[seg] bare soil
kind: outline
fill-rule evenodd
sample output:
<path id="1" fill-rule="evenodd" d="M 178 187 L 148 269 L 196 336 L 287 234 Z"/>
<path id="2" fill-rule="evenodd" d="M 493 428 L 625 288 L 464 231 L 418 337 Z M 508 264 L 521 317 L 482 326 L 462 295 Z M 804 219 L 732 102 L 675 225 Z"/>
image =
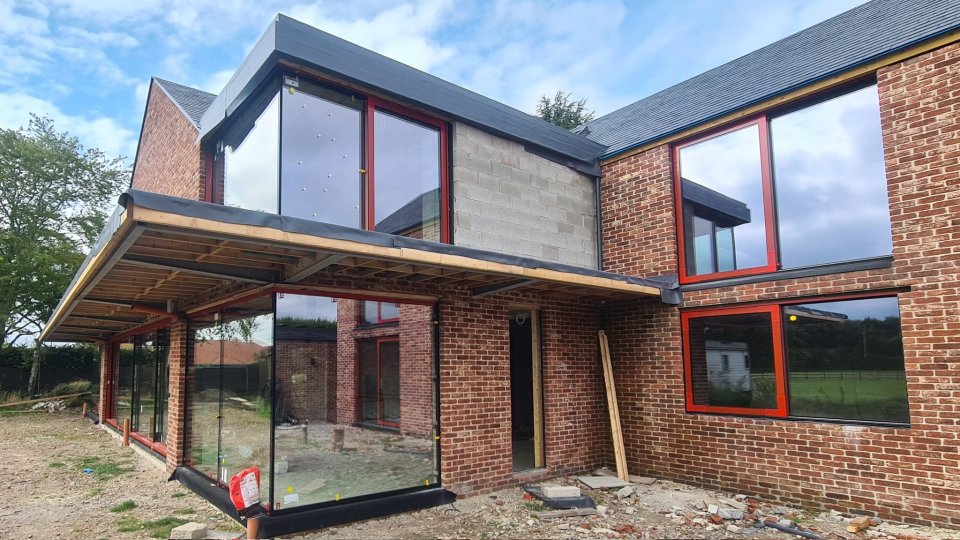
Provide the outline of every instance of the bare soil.
<path id="1" fill-rule="evenodd" d="M 79 410 L 59 413 L 36 412 L 0 415 L 0 482 L 4 503 L 0 508 L 0 539 L 124 539 L 166 537 L 172 525 L 188 521 L 200 521 L 220 530 L 240 531 L 240 527 L 205 501 L 177 483 L 167 481 L 167 475 L 148 458 L 122 447 L 118 439 L 79 415 Z M 134 508 L 112 513 L 110 508 L 131 506 L 124 501 L 134 501 Z"/>
<path id="2" fill-rule="evenodd" d="M 163 538 L 175 523 L 199 520 L 215 530 L 240 532 L 239 526 L 200 498 L 174 482 L 149 458 L 121 446 L 118 439 L 71 411 L 60 413 L 26 413 L 0 416 L 0 481 L 5 503 L 0 509 L 0 539 L 109 538 Z M 574 485 L 607 509 L 604 515 L 544 519 L 542 504 L 517 488 L 464 499 L 450 505 L 337 527 L 296 537 L 302 539 L 362 539 L 619 538 L 642 539 L 692 538 L 714 539 L 737 538 L 786 540 L 799 537 L 762 527 L 759 523 L 768 518 L 794 521 L 804 530 L 828 539 L 948 540 L 960 538 L 960 531 L 880 523 L 856 534 L 846 532 L 850 515 L 779 506 L 731 493 L 720 493 L 662 480 L 652 485 L 637 485 L 634 494 L 620 498 L 614 490 L 591 490 L 573 478 L 561 478 L 542 483 L 548 485 Z M 728 510 L 745 505 L 743 518 L 711 523 L 711 505 Z"/>

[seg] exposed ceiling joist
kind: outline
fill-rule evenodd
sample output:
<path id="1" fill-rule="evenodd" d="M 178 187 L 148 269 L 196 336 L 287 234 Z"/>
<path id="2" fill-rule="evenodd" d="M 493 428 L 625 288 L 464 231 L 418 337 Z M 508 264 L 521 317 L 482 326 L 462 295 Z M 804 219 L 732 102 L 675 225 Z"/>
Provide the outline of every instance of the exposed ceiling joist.
<path id="1" fill-rule="evenodd" d="M 506 283 L 502 283 L 479 287 L 472 290 L 472 296 L 479 298 L 512 290 L 527 286 L 538 282 L 538 280 L 518 280 Z"/>
<path id="2" fill-rule="evenodd" d="M 143 266 L 190 273 L 209 277 L 260 284 L 272 283 L 276 281 L 277 274 L 272 271 L 249 268 L 231 267 L 216 264 L 197 262 L 182 261 L 127 254 L 120 260 L 124 262 Z"/>

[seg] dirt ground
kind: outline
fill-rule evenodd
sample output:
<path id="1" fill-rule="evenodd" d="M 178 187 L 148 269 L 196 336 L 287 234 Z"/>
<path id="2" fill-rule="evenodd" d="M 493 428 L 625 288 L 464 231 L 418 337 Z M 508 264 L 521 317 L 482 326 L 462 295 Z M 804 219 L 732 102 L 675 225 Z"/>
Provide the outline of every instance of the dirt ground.
<path id="1" fill-rule="evenodd" d="M 189 521 L 200 521 L 214 529 L 239 533 L 239 526 L 174 481 L 168 482 L 165 474 L 146 458 L 129 449 L 120 449 L 118 440 L 73 412 L 0 415 L 0 481 L 6 500 L 0 511 L 0 539 L 107 538 L 165 538 L 172 526 Z M 464 499 L 451 505 L 333 528 L 296 537 L 303 539 L 363 539 L 620 538 L 643 539 L 692 538 L 714 539 L 738 538 L 786 540 L 799 537 L 756 525 L 762 520 L 789 520 L 825 539 L 852 539 L 943 540 L 960 538 L 960 531 L 895 525 L 881 522 L 857 534 L 845 532 L 851 516 L 781 507 L 730 493 L 718 493 L 662 480 L 650 485 L 637 485 L 633 494 L 620 498 L 614 490 L 591 490 L 573 478 L 562 478 L 543 483 L 547 485 L 575 485 L 605 510 L 602 516 L 546 518 L 541 502 L 526 496 L 519 487 Z M 743 506 L 744 518 L 723 520 L 712 512 L 735 514 Z"/>

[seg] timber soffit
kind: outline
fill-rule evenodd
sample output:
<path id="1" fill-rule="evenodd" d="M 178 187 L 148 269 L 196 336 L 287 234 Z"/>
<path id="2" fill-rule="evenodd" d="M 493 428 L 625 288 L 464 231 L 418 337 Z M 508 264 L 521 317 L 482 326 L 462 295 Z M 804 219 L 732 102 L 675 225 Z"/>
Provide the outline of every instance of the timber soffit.
<path id="1" fill-rule="evenodd" d="M 350 295 L 350 289 L 334 288 L 336 278 L 386 278 L 372 298 L 429 302 L 437 299 L 429 294 L 405 292 L 403 285 L 420 284 L 458 287 L 479 298 L 517 288 L 562 297 L 617 301 L 637 297 L 656 297 L 672 305 L 680 302 L 675 276 L 643 279 L 537 260 L 367 231 L 132 190 L 121 196 L 120 204 L 41 334 L 41 341 L 100 341 L 149 322 L 198 310 L 196 299 L 210 295 L 210 305 L 241 288 L 243 294 L 279 287 L 335 295 Z M 402 286 L 391 290 L 391 283 Z"/>
<path id="2" fill-rule="evenodd" d="M 589 138 L 608 146 L 600 160 L 616 159 L 634 149 L 658 143 L 674 135 L 742 110 L 839 75 L 957 31 L 960 27 L 960 0 L 874 0 L 666 89 L 592 121 L 577 129 Z"/>

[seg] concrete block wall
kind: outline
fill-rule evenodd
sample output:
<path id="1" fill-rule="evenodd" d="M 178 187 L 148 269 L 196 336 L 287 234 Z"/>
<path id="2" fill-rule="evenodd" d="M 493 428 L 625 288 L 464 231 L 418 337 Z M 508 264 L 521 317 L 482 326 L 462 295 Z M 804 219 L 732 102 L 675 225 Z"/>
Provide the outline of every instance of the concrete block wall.
<path id="1" fill-rule="evenodd" d="M 455 123 L 453 131 L 453 147 L 454 243 L 458 245 L 591 268 L 597 268 L 595 181 L 590 177 L 567 167 L 527 152 L 521 144 L 500 138 L 462 123 Z"/>
<path id="2" fill-rule="evenodd" d="M 960 177 L 960 44 L 954 44 L 878 70 L 877 77 L 893 244 L 893 265 L 887 268 L 794 279 L 784 279 L 684 292 L 684 308 L 815 297 L 827 294 L 895 291 L 899 299 L 911 427 L 888 427 L 686 413 L 684 400 L 683 345 L 678 309 L 646 302 L 607 308 L 603 324 L 610 336 L 630 471 L 759 496 L 771 500 L 875 514 L 886 519 L 960 528 L 960 322 L 955 311 L 960 299 Z M 652 275 L 678 271 L 669 146 L 663 145 L 605 166 L 601 188 L 605 263 L 609 269 L 627 274 Z M 659 254 L 649 253 L 649 246 L 658 246 Z"/>

